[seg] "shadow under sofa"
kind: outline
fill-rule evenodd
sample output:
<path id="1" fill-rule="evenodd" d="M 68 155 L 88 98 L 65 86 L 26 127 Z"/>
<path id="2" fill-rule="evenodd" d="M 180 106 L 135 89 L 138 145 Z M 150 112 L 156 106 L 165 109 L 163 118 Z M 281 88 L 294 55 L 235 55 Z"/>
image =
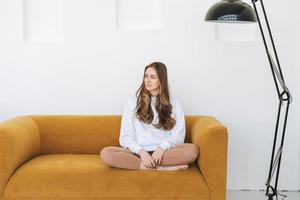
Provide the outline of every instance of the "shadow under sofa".
<path id="1" fill-rule="evenodd" d="M 186 170 L 178 171 L 132 170 L 128 170 L 113 168 L 106 165 L 101 161 L 99 154 L 102 149 L 107 146 L 119 146 L 119 134 L 122 115 L 28 115 L 13 118 L 0 123 L 0 200 L 105 200 L 145 200 L 226 200 L 227 152 L 228 135 L 226 127 L 213 116 L 185 115 L 186 127 L 186 133 L 185 142 L 196 143 L 199 148 L 199 157 Z"/>

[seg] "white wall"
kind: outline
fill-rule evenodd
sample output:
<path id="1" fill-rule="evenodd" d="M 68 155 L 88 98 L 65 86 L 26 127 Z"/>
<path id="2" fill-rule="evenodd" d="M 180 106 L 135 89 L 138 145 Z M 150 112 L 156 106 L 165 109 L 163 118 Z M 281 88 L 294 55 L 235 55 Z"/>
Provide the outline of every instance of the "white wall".
<path id="1" fill-rule="evenodd" d="M 43 41 L 25 40 L 24 31 L 32 36 L 35 30 L 26 25 L 26 20 L 37 20 L 23 10 L 34 0 L 0 0 L 0 121 L 19 115 L 33 114 L 121 114 L 126 99 L 136 91 L 141 82 L 144 66 L 153 61 L 162 61 L 167 65 L 171 90 L 181 101 L 186 114 L 214 115 L 227 126 L 229 131 L 228 176 L 228 189 L 265 189 L 264 184 L 267 177 L 278 103 L 276 92 L 260 36 L 253 42 L 234 42 L 224 43 L 215 40 L 215 25 L 204 21 L 205 12 L 215 0 L 161 0 L 161 29 L 136 29 L 132 30 L 118 29 L 117 22 L 117 0 L 68 0 L 56 1 L 62 8 L 62 12 L 53 9 L 54 18 L 64 25 L 62 29 L 57 31 L 53 41 L 49 32 L 39 32 L 50 38 Z M 290 111 L 279 183 L 279 189 L 300 190 L 300 166 L 299 105 L 300 91 L 296 84 L 300 72 L 298 59 L 300 26 L 300 15 L 296 12 L 300 4 L 297 0 L 280 1 L 276 2 L 265 0 L 265 4 L 286 81 L 294 98 Z"/>

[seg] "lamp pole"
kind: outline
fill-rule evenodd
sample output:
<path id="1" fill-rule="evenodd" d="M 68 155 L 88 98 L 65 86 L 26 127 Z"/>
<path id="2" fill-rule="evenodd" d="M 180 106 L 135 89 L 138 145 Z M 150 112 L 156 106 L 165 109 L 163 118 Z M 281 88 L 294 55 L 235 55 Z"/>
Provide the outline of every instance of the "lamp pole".
<path id="1" fill-rule="evenodd" d="M 263 0 L 259 0 L 261 6 L 269 35 L 276 60 L 277 66 L 280 71 L 275 71 L 277 70 L 275 62 L 274 62 L 270 53 L 268 47 L 265 36 L 259 16 L 256 4 L 258 0 L 252 0 L 253 7 L 257 18 L 260 30 L 263 40 L 266 52 L 270 65 L 277 92 L 279 101 L 279 104 L 276 124 L 274 137 L 271 157 L 268 177 L 266 182 L 266 186 L 267 186 L 265 195 L 267 196 L 269 200 L 272 200 L 274 196 L 279 195 L 277 190 L 279 174 L 281 162 L 283 147 L 285 135 L 287 120 L 288 116 L 289 106 L 292 101 L 291 95 L 287 87 L 286 87 L 284 79 L 278 57 L 272 34 L 266 13 L 265 6 L 264 8 Z M 282 106 L 286 102 L 286 108 L 285 112 L 283 128 L 281 138 L 281 142 L 275 157 L 275 152 L 277 140 L 278 131 L 281 114 Z M 275 187 L 271 185 L 272 178 L 276 170 Z M 278 86 L 278 82 L 281 84 L 282 90 L 281 92 Z"/>

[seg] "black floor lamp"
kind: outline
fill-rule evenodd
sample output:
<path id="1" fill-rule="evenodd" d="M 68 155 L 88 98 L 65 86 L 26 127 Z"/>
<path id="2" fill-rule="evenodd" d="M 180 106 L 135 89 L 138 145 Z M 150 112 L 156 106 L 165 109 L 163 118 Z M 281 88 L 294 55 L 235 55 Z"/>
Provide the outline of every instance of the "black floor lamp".
<path id="1" fill-rule="evenodd" d="M 271 158 L 269 172 L 268 177 L 266 183 L 266 191 L 265 195 L 267 196 L 269 200 L 273 200 L 274 197 L 278 198 L 278 194 L 281 195 L 277 190 L 278 179 L 279 175 L 281 160 L 288 114 L 289 109 L 289 105 L 292 101 L 292 97 L 285 83 L 282 73 L 278 57 L 274 43 L 271 31 L 263 2 L 263 0 L 252 0 L 254 11 L 251 6 L 245 3 L 240 0 L 222 0 L 212 6 L 208 11 L 205 18 L 206 21 L 215 22 L 239 23 L 258 22 L 260 30 L 263 40 L 266 52 L 275 84 L 279 100 L 279 104 L 276 124 Z M 259 16 L 258 11 L 256 6 L 257 2 L 260 2 L 265 22 L 267 27 L 269 39 L 271 40 L 272 47 L 277 62 L 275 62 L 272 57 L 269 50 L 268 44 L 266 40 L 264 32 Z M 276 144 L 279 126 L 279 122 L 281 121 L 281 111 L 284 103 L 286 106 L 282 130 L 281 131 L 281 143 L 277 149 L 276 156 L 275 155 Z M 271 183 L 272 179 L 275 172 L 276 172 L 275 183 L 274 187 Z"/>

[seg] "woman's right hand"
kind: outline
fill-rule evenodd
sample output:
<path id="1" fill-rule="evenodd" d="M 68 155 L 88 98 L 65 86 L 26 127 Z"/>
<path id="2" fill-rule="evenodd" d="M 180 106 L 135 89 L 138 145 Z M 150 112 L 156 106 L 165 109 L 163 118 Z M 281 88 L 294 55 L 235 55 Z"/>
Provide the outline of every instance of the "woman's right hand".
<path id="1" fill-rule="evenodd" d="M 140 157 L 142 161 L 142 164 L 147 167 L 150 168 L 155 168 L 156 166 L 156 165 L 151 156 L 148 152 L 143 149 L 142 148 L 139 152 Z"/>

